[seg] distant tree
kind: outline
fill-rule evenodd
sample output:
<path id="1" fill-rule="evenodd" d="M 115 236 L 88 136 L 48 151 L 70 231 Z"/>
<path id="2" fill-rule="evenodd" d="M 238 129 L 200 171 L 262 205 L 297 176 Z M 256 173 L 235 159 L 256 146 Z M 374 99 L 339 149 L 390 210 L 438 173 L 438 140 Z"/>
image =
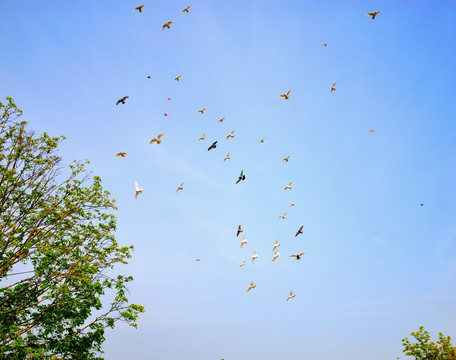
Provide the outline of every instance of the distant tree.
<path id="1" fill-rule="evenodd" d="M 119 247 L 115 239 L 116 219 L 109 211 L 115 210 L 115 201 L 109 199 L 109 192 L 102 189 L 100 177 L 90 177 L 85 168 L 86 163 L 74 162 L 67 171 L 68 176 L 62 176 L 61 158 L 56 155 L 57 147 L 64 137 L 51 137 L 44 133 L 39 136 L 26 129 L 27 122 L 17 120 L 23 113 L 8 96 L 6 105 L 0 102 L 0 359 L 79 359 L 104 359 L 100 355 L 106 327 L 114 328 L 115 322 L 119 320 L 135 327 L 139 313 L 145 311 L 142 305 L 128 304 L 126 283 L 132 280 L 131 276 L 119 275 L 113 278 L 105 274 L 117 263 L 126 264 L 133 246 Z M 106 309 L 100 300 L 101 295 L 112 296 L 110 305 Z M 110 293 L 104 294 L 107 289 L 112 289 Z"/>
<path id="2" fill-rule="evenodd" d="M 411 335 L 415 337 L 416 341 L 415 343 L 411 343 L 408 338 L 404 338 L 402 341 L 404 347 L 403 351 L 405 355 L 414 357 L 415 360 L 456 360 L 456 347 L 452 347 L 450 335 L 446 337 L 441 333 L 439 333 L 439 340 L 435 343 L 430 341 L 430 337 L 429 332 L 425 331 L 423 326 L 421 326 L 418 332 L 412 332 Z"/>

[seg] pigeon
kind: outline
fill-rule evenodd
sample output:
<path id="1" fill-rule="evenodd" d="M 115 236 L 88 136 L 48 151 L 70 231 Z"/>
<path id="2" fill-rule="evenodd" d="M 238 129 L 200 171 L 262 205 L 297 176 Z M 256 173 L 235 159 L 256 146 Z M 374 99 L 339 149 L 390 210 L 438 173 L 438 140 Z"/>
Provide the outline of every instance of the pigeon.
<path id="1" fill-rule="evenodd" d="M 290 182 L 284 189 L 284 190 L 291 189 L 292 189 L 292 186 L 291 186 L 293 182 Z"/>
<path id="2" fill-rule="evenodd" d="M 241 267 L 242 267 L 246 265 L 246 260 L 245 260 L 238 266 Z"/>
<path id="3" fill-rule="evenodd" d="M 243 171 L 242 169 L 239 177 L 237 181 L 236 182 L 237 185 L 241 180 L 244 181 L 245 179 L 245 174 L 244 176 Z"/>
<path id="4" fill-rule="evenodd" d="M 229 152 L 225 158 L 224 157 L 224 162 L 229 159 L 230 159 L 230 154 Z"/>
<path id="5" fill-rule="evenodd" d="M 273 247 L 272 251 L 276 250 L 281 244 L 280 243 L 278 240 L 279 239 L 277 239 Z"/>
<path id="6" fill-rule="evenodd" d="M 286 211 L 284 214 L 279 216 L 280 217 L 278 218 L 285 219 L 285 217 L 287 213 Z"/>
<path id="7" fill-rule="evenodd" d="M 249 292 L 250 290 L 255 288 L 256 286 L 254 283 L 254 281 L 252 281 L 249 287 L 246 292 Z"/>
<path id="8" fill-rule="evenodd" d="M 289 207 L 290 208 L 293 206 L 295 206 L 295 201 L 293 200 Z"/>
<path id="9" fill-rule="evenodd" d="M 295 296 L 295 295 L 292 290 L 290 290 L 290 294 L 287 299 L 287 302 L 292 298 L 296 297 Z"/>
<path id="10" fill-rule="evenodd" d="M 243 235 L 240 247 L 241 250 L 242 248 L 242 247 L 248 243 L 247 237 L 246 239 L 244 235 Z"/>
<path id="11" fill-rule="evenodd" d="M 236 131 L 232 131 L 231 133 L 227 135 L 226 139 L 233 138 L 235 137 L 234 132 Z"/>
<path id="12" fill-rule="evenodd" d="M 254 264 L 255 259 L 259 258 L 258 257 L 257 253 L 256 255 L 256 251 L 255 249 L 252 255 L 252 264 Z"/>
<path id="13" fill-rule="evenodd" d="M 278 97 L 282 97 L 286 99 L 284 100 L 288 100 L 289 99 L 289 95 L 291 91 L 291 88 L 288 92 L 277 96 Z"/>
<path id="14" fill-rule="evenodd" d="M 178 188 L 177 187 L 176 194 L 179 190 L 183 190 L 183 187 L 184 183 L 181 183 Z"/>
<path id="15" fill-rule="evenodd" d="M 140 189 L 137 182 L 135 182 L 135 198 L 136 200 L 140 193 L 143 193 L 143 189 L 141 187 Z"/>
<path id="16" fill-rule="evenodd" d="M 337 82 L 336 82 L 334 83 L 333 83 L 331 87 L 330 92 L 332 95 L 332 92 L 336 90 L 335 84 L 336 86 Z"/>
<path id="17" fill-rule="evenodd" d="M 239 225 L 238 228 L 236 237 L 238 237 L 241 232 L 243 232 L 243 228 L 242 230 L 241 225 Z"/>
<path id="18" fill-rule="evenodd" d="M 125 101 L 128 97 L 129 99 L 129 96 L 125 96 L 123 97 L 116 102 L 116 106 L 117 105 L 120 103 L 125 104 Z"/>
<path id="19" fill-rule="evenodd" d="M 302 225 L 299 229 L 295 235 L 296 238 L 298 235 L 303 233 L 303 230 L 302 232 L 304 225 Z"/>
<path id="20" fill-rule="evenodd" d="M 379 11 L 375 11 L 377 12 L 372 12 L 364 14 L 367 16 L 369 16 L 373 19 L 371 20 L 375 19 L 376 15 L 377 15 L 381 12 Z"/>
<path id="21" fill-rule="evenodd" d="M 152 139 L 149 144 L 151 144 L 155 142 L 158 144 L 161 144 L 162 140 L 159 140 L 166 134 L 159 134 L 159 135 Z"/>
<path id="22" fill-rule="evenodd" d="M 170 29 L 170 25 L 175 23 L 171 22 L 173 21 L 169 21 L 162 26 L 162 30 L 164 30 L 166 28 Z"/>
<path id="23" fill-rule="evenodd" d="M 183 76 L 181 75 L 177 76 L 175 79 L 174 77 L 174 81 L 180 81 L 180 78 Z"/>
<path id="24" fill-rule="evenodd" d="M 133 10 L 135 11 L 139 11 L 141 13 L 143 8 L 147 5 L 142 5 L 137 7 Z"/>
<path id="25" fill-rule="evenodd" d="M 203 114 L 204 112 L 207 108 L 206 107 L 201 110 L 198 110 L 197 113 L 199 113 Z"/>
<path id="26" fill-rule="evenodd" d="M 220 119 L 219 118 L 218 122 L 221 123 L 227 118 L 225 117 L 224 117 Z"/>
<path id="27" fill-rule="evenodd" d="M 282 159 L 282 161 L 287 162 L 288 162 L 290 157 L 292 156 L 290 155 Z"/>
<path id="28" fill-rule="evenodd" d="M 122 157 L 124 157 L 129 154 L 125 152 L 120 152 L 116 154 L 115 157 L 120 157 L 118 156 Z"/>
<path id="29" fill-rule="evenodd" d="M 186 7 L 184 10 L 182 10 L 181 14 L 182 13 L 186 12 L 189 13 L 189 10 L 191 6 Z"/>
<path id="30" fill-rule="evenodd" d="M 264 141 L 266 137 L 264 137 L 258 142 L 260 143 L 264 143 Z"/>
<path id="31" fill-rule="evenodd" d="M 300 260 L 303 255 L 307 253 L 304 252 L 299 254 L 294 255 L 290 255 L 290 257 L 294 257 L 297 259 L 295 260 Z"/>
<path id="32" fill-rule="evenodd" d="M 280 257 L 280 253 L 278 253 L 277 249 L 274 254 L 273 259 L 272 258 L 271 263 L 273 262 Z"/>
<path id="33" fill-rule="evenodd" d="M 204 133 L 198 140 L 198 141 L 205 140 L 205 137 L 206 133 Z"/>
<path id="34" fill-rule="evenodd" d="M 215 149 L 216 147 L 217 141 L 215 141 L 208 149 L 208 151 L 212 149 Z"/>

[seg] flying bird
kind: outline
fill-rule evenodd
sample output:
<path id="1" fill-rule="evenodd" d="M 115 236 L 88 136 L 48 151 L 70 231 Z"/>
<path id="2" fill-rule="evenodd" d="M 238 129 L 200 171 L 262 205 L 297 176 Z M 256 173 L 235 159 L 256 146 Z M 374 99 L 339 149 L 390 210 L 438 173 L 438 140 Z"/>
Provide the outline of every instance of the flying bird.
<path id="1" fill-rule="evenodd" d="M 241 180 L 244 181 L 245 179 L 245 174 L 244 176 L 243 171 L 242 169 L 239 177 L 237 181 L 236 182 L 237 185 Z"/>
<path id="2" fill-rule="evenodd" d="M 230 154 L 229 152 L 225 158 L 224 157 L 224 162 L 229 159 L 230 159 Z"/>
<path id="3" fill-rule="evenodd" d="M 220 119 L 219 118 L 218 122 L 221 123 L 227 118 L 225 117 L 224 117 Z"/>
<path id="4" fill-rule="evenodd" d="M 181 183 L 178 188 L 177 187 L 176 194 L 179 190 L 183 190 L 183 187 L 184 183 Z"/>
<path id="5" fill-rule="evenodd" d="M 139 11 L 141 13 L 143 8 L 147 5 L 142 5 L 137 7 L 132 11 Z"/>
<path id="6" fill-rule="evenodd" d="M 337 82 L 336 82 L 332 84 L 330 92 L 332 95 L 332 92 L 336 90 L 335 84 L 336 86 Z"/>
<path id="7" fill-rule="evenodd" d="M 254 281 L 252 281 L 249 287 L 246 292 L 249 292 L 250 290 L 255 288 L 256 286 L 254 283 Z"/>
<path id="8" fill-rule="evenodd" d="M 246 265 L 246 260 L 245 260 L 238 266 L 241 267 L 242 267 Z"/>
<path id="9" fill-rule="evenodd" d="M 303 255 L 307 253 L 304 252 L 299 254 L 294 255 L 290 255 L 290 257 L 294 257 L 297 259 L 295 260 L 300 260 Z"/>
<path id="10" fill-rule="evenodd" d="M 282 161 L 287 162 L 288 162 L 290 157 L 292 156 L 290 155 L 282 159 Z"/>
<path id="11" fill-rule="evenodd" d="M 293 182 L 290 182 L 284 189 L 284 190 L 291 189 L 292 189 L 292 186 L 291 186 Z"/>
<path id="12" fill-rule="evenodd" d="M 256 255 L 256 251 L 255 249 L 252 255 L 252 264 L 254 264 L 255 259 L 259 258 L 258 257 L 257 253 Z"/>
<path id="13" fill-rule="evenodd" d="M 234 131 L 233 131 L 225 137 L 227 138 L 225 139 L 234 138 L 235 137 L 234 133 L 236 132 Z"/>
<path id="14" fill-rule="evenodd" d="M 280 252 L 279 254 L 277 249 L 274 254 L 273 259 L 272 258 L 271 263 L 273 262 L 280 257 Z"/>
<path id="15" fill-rule="evenodd" d="M 238 237 L 241 232 L 242 234 L 243 230 L 243 228 L 242 230 L 241 225 L 239 225 L 238 228 L 236 237 Z"/>
<path id="16" fill-rule="evenodd" d="M 289 95 L 291 91 L 291 88 L 288 92 L 277 96 L 278 97 L 282 97 L 286 100 L 287 100 L 289 99 Z"/>
<path id="17" fill-rule="evenodd" d="M 136 200 L 140 193 L 143 193 L 143 189 L 141 187 L 140 189 L 137 182 L 135 182 L 135 198 Z"/>
<path id="18" fill-rule="evenodd" d="M 166 28 L 170 29 L 170 25 L 175 23 L 171 22 L 173 21 L 169 21 L 162 26 L 162 30 L 164 30 Z"/>
<path id="19" fill-rule="evenodd" d="M 123 97 L 116 102 L 116 106 L 117 105 L 120 103 L 125 104 L 125 101 L 128 97 L 129 99 L 129 96 L 125 96 Z"/>
<path id="20" fill-rule="evenodd" d="M 279 218 L 285 219 L 285 217 L 287 213 L 286 211 L 284 214 L 279 216 Z"/>
<path id="21" fill-rule="evenodd" d="M 199 113 L 203 114 L 204 112 L 207 108 L 206 107 L 201 110 L 198 110 L 197 113 Z"/>
<path id="22" fill-rule="evenodd" d="M 264 141 L 266 137 L 264 137 L 258 142 L 260 143 L 264 143 Z"/>
<path id="23" fill-rule="evenodd" d="M 373 12 L 367 13 L 364 15 L 369 16 L 372 18 L 372 20 L 375 19 L 376 15 L 377 15 L 381 12 L 380 11 L 377 11 Z"/>
<path id="24" fill-rule="evenodd" d="M 186 12 L 189 13 L 189 10 L 191 6 L 186 7 L 183 11 L 182 9 L 182 13 Z"/>
<path id="25" fill-rule="evenodd" d="M 240 249 L 242 249 L 242 247 L 248 243 L 247 237 L 246 239 L 243 233 L 242 241 L 241 242 Z"/>
<path id="26" fill-rule="evenodd" d="M 148 76 L 146 77 L 150 79 L 151 77 L 152 76 Z"/>
<path id="27" fill-rule="evenodd" d="M 424 204 L 420 204 L 420 206 L 424 206 Z"/>
<path id="28" fill-rule="evenodd" d="M 292 298 L 296 297 L 295 296 L 295 295 L 292 290 L 290 290 L 290 294 L 287 299 L 287 302 Z"/>
<path id="29" fill-rule="evenodd" d="M 205 137 L 206 133 L 204 133 L 198 140 L 198 141 L 205 140 Z"/>
<path id="30" fill-rule="evenodd" d="M 174 81 L 180 81 L 180 78 L 183 76 L 181 75 L 177 76 L 175 79 L 174 77 Z"/>
<path id="31" fill-rule="evenodd" d="M 122 157 L 124 157 L 129 154 L 125 152 L 120 152 L 116 154 L 115 157 L 120 157 L 118 156 Z"/>
<path id="32" fill-rule="evenodd" d="M 152 139 L 149 144 L 151 144 L 155 142 L 158 144 L 161 144 L 162 140 L 160 139 L 166 134 L 159 134 L 159 135 Z"/>
<path id="33" fill-rule="evenodd" d="M 215 149 L 216 147 L 217 141 L 215 141 L 208 149 L 208 151 L 212 149 Z"/>
<path id="34" fill-rule="evenodd" d="M 290 208 L 293 206 L 295 206 L 295 201 L 293 200 L 289 207 Z"/>
<path id="35" fill-rule="evenodd" d="M 304 225 L 302 225 L 299 229 L 295 235 L 296 238 L 299 234 L 303 234 L 303 230 L 302 232 Z"/>
<path id="36" fill-rule="evenodd" d="M 276 250 L 281 244 L 278 240 L 279 239 L 277 239 L 273 247 L 272 251 Z"/>

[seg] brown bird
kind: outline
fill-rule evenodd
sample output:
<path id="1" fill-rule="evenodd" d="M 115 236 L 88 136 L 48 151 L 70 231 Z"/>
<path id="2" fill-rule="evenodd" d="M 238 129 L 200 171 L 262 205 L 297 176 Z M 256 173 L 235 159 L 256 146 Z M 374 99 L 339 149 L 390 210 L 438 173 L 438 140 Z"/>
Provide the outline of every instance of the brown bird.
<path id="1" fill-rule="evenodd" d="M 295 260 L 300 260 L 303 255 L 307 253 L 304 252 L 299 254 L 294 255 L 290 255 L 290 257 L 294 257 L 297 259 Z"/>
<path id="2" fill-rule="evenodd" d="M 264 143 L 264 141 L 266 137 L 264 137 L 258 142 L 260 143 Z"/>
<path id="3" fill-rule="evenodd" d="M 286 100 L 287 100 L 289 99 L 289 95 L 291 91 L 291 88 L 288 92 L 277 96 L 278 97 L 282 97 Z"/>
<path id="4" fill-rule="evenodd" d="M 224 157 L 224 162 L 227 160 L 232 159 L 230 158 L 230 154 L 229 152 L 225 158 Z"/>
<path id="5" fill-rule="evenodd" d="M 249 287 L 246 292 L 249 292 L 250 290 L 255 288 L 256 286 L 254 283 L 254 281 L 252 281 Z"/>
<path id="6" fill-rule="evenodd" d="M 219 120 L 217 121 L 220 123 L 224 122 L 222 121 L 226 119 L 226 117 L 224 117 Z"/>
<path id="7" fill-rule="evenodd" d="M 287 302 L 292 298 L 296 297 L 295 296 L 295 295 L 292 290 L 290 290 L 290 294 L 287 299 Z"/>
<path id="8" fill-rule="evenodd" d="M 217 141 L 215 141 L 208 149 L 208 151 L 212 149 L 215 149 L 216 147 Z"/>
<path id="9" fill-rule="evenodd" d="M 203 114 L 204 112 L 207 108 L 206 107 L 201 110 L 198 110 L 197 113 L 199 113 Z"/>
<path id="10" fill-rule="evenodd" d="M 170 25 L 175 23 L 171 21 L 169 21 L 162 26 L 162 30 L 164 30 L 166 28 L 170 29 Z"/>
<path id="11" fill-rule="evenodd" d="M 183 76 L 181 75 L 177 76 L 175 79 L 174 77 L 174 81 L 178 81 L 181 79 L 179 78 Z"/>
<path id="12" fill-rule="evenodd" d="M 118 100 L 116 104 L 117 105 L 120 103 L 125 104 L 125 100 L 130 97 L 128 96 L 124 96 L 124 97 Z"/>
<path id="13" fill-rule="evenodd" d="M 234 133 L 236 132 L 234 131 L 233 131 L 225 137 L 227 138 L 225 139 L 234 138 L 235 137 Z"/>
<path id="14" fill-rule="evenodd" d="M 237 181 L 236 182 L 237 185 L 241 180 L 244 181 L 245 179 L 245 174 L 244 176 L 243 171 L 242 169 L 239 177 Z"/>
<path id="15" fill-rule="evenodd" d="M 336 90 L 335 84 L 336 86 L 337 82 L 335 82 L 334 84 L 333 82 L 330 92 L 332 95 L 332 92 Z"/>
<path id="16" fill-rule="evenodd" d="M 115 157 L 121 156 L 119 157 L 124 157 L 129 154 L 125 152 L 120 152 L 116 154 Z"/>
<path id="17" fill-rule="evenodd" d="M 288 162 L 290 157 L 292 156 L 290 155 L 282 159 L 282 161 L 287 162 Z"/>
<path id="18" fill-rule="evenodd" d="M 238 228 L 236 237 L 238 237 L 241 232 L 242 234 L 243 230 L 243 228 L 242 230 L 241 225 L 239 225 Z"/>
<path id="19" fill-rule="evenodd" d="M 178 188 L 177 187 L 176 194 L 180 189 L 182 192 L 184 183 L 181 183 Z"/>
<path id="20" fill-rule="evenodd" d="M 153 144 L 155 141 L 157 144 L 161 144 L 162 141 L 161 138 L 162 137 L 166 134 L 159 134 L 159 135 L 152 139 L 149 144 Z"/>
<path id="21" fill-rule="evenodd" d="M 296 238 L 299 234 L 303 234 L 303 230 L 302 232 L 304 225 L 302 225 L 299 229 L 295 235 Z"/>
<path id="22" fill-rule="evenodd" d="M 189 10 L 191 6 L 186 7 L 183 11 L 182 9 L 182 13 L 186 12 L 189 13 Z"/>
<path id="23" fill-rule="evenodd" d="M 365 15 L 369 16 L 373 19 L 371 20 L 375 19 L 376 15 L 377 15 L 381 12 L 379 11 L 374 12 L 366 13 Z"/>
<path id="24" fill-rule="evenodd" d="M 139 11 L 141 13 L 143 8 L 147 5 L 142 5 L 137 7 L 133 10 L 135 11 Z"/>

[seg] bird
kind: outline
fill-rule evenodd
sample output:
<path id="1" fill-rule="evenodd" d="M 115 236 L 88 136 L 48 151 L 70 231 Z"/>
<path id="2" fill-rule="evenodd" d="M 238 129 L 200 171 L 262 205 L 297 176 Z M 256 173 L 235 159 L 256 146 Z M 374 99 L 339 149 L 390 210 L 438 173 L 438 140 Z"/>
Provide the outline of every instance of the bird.
<path id="1" fill-rule="evenodd" d="M 282 97 L 286 99 L 284 100 L 288 100 L 289 99 L 289 95 L 291 91 L 291 88 L 288 92 L 277 96 L 278 97 Z"/>
<path id="2" fill-rule="evenodd" d="M 272 258 L 271 263 L 273 262 L 280 257 L 280 253 L 278 253 L 277 249 L 274 254 L 273 259 Z"/>
<path id="3" fill-rule="evenodd" d="M 124 157 L 129 154 L 125 152 L 120 152 L 116 154 L 115 157 L 121 156 L 119 157 Z"/>
<path id="4" fill-rule="evenodd" d="M 205 140 L 205 137 L 206 133 L 204 133 L 198 140 L 198 141 Z"/>
<path id="5" fill-rule="evenodd" d="M 208 151 L 212 149 L 215 149 L 216 147 L 217 141 L 215 141 L 208 149 Z"/>
<path id="6" fill-rule="evenodd" d="M 162 30 L 164 30 L 166 28 L 170 29 L 170 25 L 175 23 L 171 22 L 173 21 L 169 21 L 162 26 Z"/>
<path id="7" fill-rule="evenodd" d="M 299 229 L 295 235 L 296 238 L 298 235 L 303 233 L 303 230 L 302 232 L 304 225 L 302 225 Z"/>
<path id="8" fill-rule="evenodd" d="M 277 239 L 273 247 L 272 251 L 276 250 L 281 244 L 278 240 L 279 239 Z"/>
<path id="9" fill-rule="evenodd" d="M 242 241 L 241 242 L 240 249 L 242 249 L 242 247 L 248 243 L 247 237 L 246 239 L 243 233 Z"/>
<path id="10" fill-rule="evenodd" d="M 234 132 L 236 131 L 232 131 L 231 133 L 226 136 L 226 139 L 233 138 L 235 137 Z"/>
<path id="11" fill-rule="evenodd" d="M 282 159 L 282 161 L 287 162 L 288 162 L 290 157 L 292 156 L 290 155 Z"/>
<path id="12" fill-rule="evenodd" d="M 249 292 L 250 290 L 255 288 L 256 286 L 254 283 L 254 281 L 252 281 L 249 287 L 246 292 Z"/>
<path id="13" fill-rule="evenodd" d="M 184 10 L 182 10 L 181 14 L 182 13 L 186 12 L 189 13 L 189 10 L 191 6 L 186 7 Z"/>
<path id="14" fill-rule="evenodd" d="M 424 206 L 424 204 L 420 204 L 420 206 Z"/>
<path id="15" fill-rule="evenodd" d="M 137 7 L 132 11 L 139 11 L 141 13 L 143 8 L 147 5 L 142 5 Z"/>
<path id="16" fill-rule="evenodd" d="M 296 297 L 295 296 L 295 295 L 292 290 L 290 290 L 290 294 L 287 299 L 287 302 L 292 298 Z"/>
<path id="17" fill-rule="evenodd" d="M 177 76 L 175 79 L 174 77 L 174 81 L 180 81 L 180 78 L 183 76 L 181 75 Z"/>
<path id="18" fill-rule="evenodd" d="M 201 110 L 198 110 L 197 113 L 199 113 L 203 114 L 204 112 L 207 108 L 206 107 Z"/>
<path id="19" fill-rule="evenodd" d="M 242 230 L 241 225 L 239 225 L 238 228 L 236 237 L 238 237 L 241 232 L 242 234 L 243 230 L 243 228 Z"/>
<path id="20" fill-rule="evenodd" d="M 367 13 L 364 15 L 369 16 L 372 18 L 372 20 L 375 19 L 376 15 L 377 15 L 381 12 L 380 11 L 377 11 L 373 12 Z"/>
<path id="21" fill-rule="evenodd" d="M 243 171 L 242 169 L 239 177 L 237 181 L 236 182 L 237 185 L 241 180 L 244 181 L 245 179 L 245 174 L 244 176 Z"/>
<path id="22" fill-rule="evenodd" d="M 125 96 L 123 97 L 116 102 L 116 106 L 117 105 L 120 103 L 125 104 L 125 101 L 128 97 L 129 99 L 129 96 Z"/>
<path id="23" fill-rule="evenodd" d="M 225 158 L 224 157 L 224 162 L 229 159 L 230 159 L 230 154 L 229 152 Z"/>
<path id="24" fill-rule="evenodd" d="M 290 208 L 293 206 L 295 206 L 295 201 L 293 200 L 289 207 Z"/>
<path id="25" fill-rule="evenodd" d="M 284 190 L 291 189 L 292 189 L 292 186 L 291 186 L 293 182 L 290 182 L 284 189 Z"/>
<path id="26" fill-rule="evenodd" d="M 152 139 L 149 144 L 151 144 L 155 142 L 158 144 L 161 144 L 162 141 L 161 138 L 162 137 L 166 134 L 159 134 L 159 135 Z"/>
<path id="27" fill-rule="evenodd" d="M 150 79 L 151 77 L 152 76 L 148 76 L 146 77 Z"/>
<path id="28" fill-rule="evenodd" d="M 181 183 L 178 188 L 177 187 L 176 194 L 179 190 L 183 190 L 183 187 L 184 183 Z"/>
<path id="29" fill-rule="evenodd" d="M 218 122 L 221 123 L 227 118 L 225 117 L 224 117 L 220 119 L 219 118 Z"/>
<path id="30" fill-rule="evenodd" d="M 141 187 L 140 189 L 137 182 L 135 182 L 135 198 L 136 200 L 140 193 L 143 193 L 143 189 Z"/>
<path id="31" fill-rule="evenodd" d="M 304 252 L 299 254 L 293 255 L 288 256 L 290 257 L 294 257 L 297 259 L 295 260 L 300 260 L 303 255 L 307 253 Z"/>
<path id="32" fill-rule="evenodd" d="M 255 259 L 259 258 L 258 257 L 257 253 L 256 255 L 256 251 L 255 249 L 252 255 L 252 264 L 254 264 Z"/>
<path id="33" fill-rule="evenodd" d="M 332 92 L 336 90 L 335 86 L 337 82 L 336 82 L 332 84 L 330 92 L 332 95 Z"/>
<path id="34" fill-rule="evenodd" d="M 242 267 L 246 265 L 246 260 L 245 260 L 238 266 L 241 267 Z"/>
<path id="35" fill-rule="evenodd" d="M 264 143 L 264 141 L 266 137 L 264 137 L 258 142 L 260 143 Z"/>
<path id="36" fill-rule="evenodd" d="M 285 219 L 285 217 L 287 213 L 286 211 L 284 214 L 279 216 L 279 218 Z"/>

